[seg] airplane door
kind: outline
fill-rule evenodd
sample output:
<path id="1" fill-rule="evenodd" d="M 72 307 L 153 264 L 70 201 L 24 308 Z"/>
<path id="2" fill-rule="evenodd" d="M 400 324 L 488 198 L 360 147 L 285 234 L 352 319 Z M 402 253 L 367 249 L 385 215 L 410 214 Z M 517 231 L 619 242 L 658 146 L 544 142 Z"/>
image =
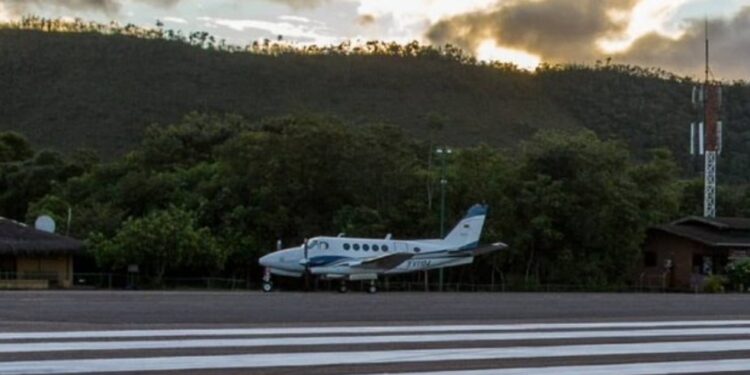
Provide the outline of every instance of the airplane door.
<path id="1" fill-rule="evenodd" d="M 409 251 L 408 244 L 403 242 L 395 242 L 394 244 L 394 248 L 396 251 L 397 252 L 407 252 Z"/>

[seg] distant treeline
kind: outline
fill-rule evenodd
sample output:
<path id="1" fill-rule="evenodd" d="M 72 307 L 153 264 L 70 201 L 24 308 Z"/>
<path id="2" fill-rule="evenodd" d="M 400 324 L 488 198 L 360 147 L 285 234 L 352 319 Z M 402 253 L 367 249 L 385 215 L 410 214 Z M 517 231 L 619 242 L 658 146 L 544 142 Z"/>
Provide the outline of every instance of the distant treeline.
<path id="1" fill-rule="evenodd" d="M 19 21 L 0 22 L 0 29 L 38 31 L 57 33 L 95 33 L 105 35 L 118 35 L 144 39 L 173 41 L 205 49 L 233 53 L 243 52 L 266 55 L 280 55 L 284 54 L 301 55 L 372 55 L 439 58 L 470 65 L 490 66 L 498 69 L 524 72 L 514 64 L 498 61 L 478 61 L 474 56 L 451 44 L 440 46 L 420 44 L 417 40 L 407 43 L 388 42 L 377 40 L 348 40 L 337 44 L 327 45 L 303 44 L 284 40 L 284 35 L 279 35 L 274 39 L 257 40 L 244 46 L 229 44 L 224 38 L 219 38 L 205 31 L 196 31 L 185 33 L 180 30 L 165 29 L 162 21 L 158 20 L 153 28 L 139 26 L 131 23 L 123 25 L 115 21 L 106 24 L 80 19 L 45 18 L 31 15 L 22 17 Z M 645 68 L 632 65 L 612 64 L 609 57 L 596 62 L 596 68 L 604 66 L 619 71 L 634 75 L 680 80 L 691 80 L 686 77 L 681 77 L 658 67 Z M 561 64 L 552 65 L 544 63 L 538 69 L 543 70 L 565 70 L 577 65 Z"/>
<path id="2" fill-rule="evenodd" d="M 437 57 L 468 64 L 479 64 L 476 59 L 459 48 L 451 45 L 436 47 L 421 44 L 416 41 L 405 44 L 373 40 L 361 42 L 346 41 L 335 45 L 298 44 L 284 41 L 282 34 L 273 40 L 267 39 L 253 42 L 245 46 L 228 44 L 225 39 L 218 38 L 205 31 L 196 31 L 184 34 L 181 30 L 164 29 L 163 23 L 157 20 L 155 28 L 146 28 L 131 24 L 122 25 L 114 21 L 108 24 L 86 21 L 79 18 L 71 20 L 46 18 L 35 16 L 27 16 L 18 21 L 0 23 L 0 28 L 15 30 L 28 30 L 61 33 L 95 33 L 105 35 L 118 35 L 146 39 L 155 39 L 179 42 L 200 48 L 232 53 L 245 52 L 268 55 L 291 54 L 314 55 L 383 55 L 411 57 Z M 493 66 L 516 69 L 512 64 L 489 63 Z"/>
<path id="3" fill-rule="evenodd" d="M 665 147 L 672 152 L 684 178 L 700 174 L 700 160 L 689 158 L 689 125 L 702 117 L 689 103 L 693 81 L 658 69 L 614 64 L 604 57 L 597 65 L 542 65 L 532 73 L 508 64 L 483 64 L 453 46 L 434 47 L 411 43 L 404 45 L 376 41 L 343 43 L 335 46 L 300 46 L 278 39 L 254 43 L 244 47 L 230 46 L 205 32 L 184 34 L 159 27 L 147 28 L 27 17 L 19 22 L 0 25 L 0 103 L 0 130 L 22 131 L 34 144 L 67 152 L 83 146 L 94 148 L 107 161 L 125 154 L 137 146 L 147 125 L 173 123 L 192 111 L 217 114 L 236 113 L 252 121 L 289 114 L 334 116 L 355 127 L 384 122 L 401 128 L 419 140 L 431 135 L 431 118 L 440 117 L 444 125 L 435 139 L 460 147 L 483 142 L 493 146 L 514 146 L 541 130 L 589 129 L 603 139 L 617 139 L 626 142 L 636 158 L 647 158 L 649 149 Z M 750 86 L 741 81 L 725 84 L 724 97 L 725 148 L 719 165 L 721 183 L 747 183 L 750 178 Z"/>
<path id="4" fill-rule="evenodd" d="M 391 231 L 396 238 L 439 237 L 439 183 L 442 163 L 433 137 L 417 142 L 397 128 L 385 125 L 357 127 L 328 118 L 288 116 L 251 122 L 239 116 L 190 115 L 170 126 L 150 126 L 140 146 L 121 159 L 100 163 L 91 153 L 81 151 L 65 156 L 51 152 L 34 152 L 23 138 L 10 132 L 0 136 L 0 212 L 4 216 L 31 221 L 40 214 L 51 214 L 59 223 L 60 230 L 87 241 L 90 257 L 97 270 L 122 272 L 128 264 L 136 264 L 158 284 L 164 276 L 209 275 L 261 278 L 257 257 L 274 249 L 278 239 L 291 246 L 312 235 L 384 236 Z M 589 130 L 571 131 L 543 131 L 517 147 L 508 150 L 485 146 L 455 148 L 446 160 L 448 227 L 454 224 L 472 203 L 487 202 L 491 210 L 482 241 L 505 241 L 511 245 L 507 252 L 478 259 L 475 265 L 449 270 L 448 281 L 489 283 L 492 273 L 506 282 L 574 284 L 593 286 L 625 285 L 634 280 L 646 227 L 700 211 L 702 188 L 700 180 L 681 180 L 672 155 L 665 149 L 651 150 L 646 158 L 635 159 L 623 142 L 602 140 Z M 720 215 L 750 215 L 750 193 L 747 189 L 724 187 L 720 193 Z M 70 229 L 65 226 L 69 207 L 73 213 Z"/>

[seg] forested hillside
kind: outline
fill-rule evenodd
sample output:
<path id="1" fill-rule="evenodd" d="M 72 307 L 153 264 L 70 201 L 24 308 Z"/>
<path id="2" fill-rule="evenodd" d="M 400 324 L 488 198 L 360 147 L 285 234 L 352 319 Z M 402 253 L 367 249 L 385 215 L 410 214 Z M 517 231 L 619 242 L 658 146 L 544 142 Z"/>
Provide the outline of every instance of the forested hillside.
<path id="1" fill-rule="evenodd" d="M 192 111 L 239 114 L 250 120 L 288 114 L 333 116 L 355 126 L 378 123 L 394 124 L 419 139 L 431 138 L 459 146 L 484 144 L 512 147 L 542 129 L 589 128 L 602 138 L 623 140 L 640 159 L 653 147 L 668 147 L 686 176 L 695 166 L 688 157 L 688 124 L 698 116 L 690 106 L 689 93 L 693 82 L 656 70 L 601 64 L 595 67 L 567 66 L 543 67 L 533 74 L 502 65 L 489 66 L 446 56 L 428 47 L 391 47 L 374 54 L 277 51 L 238 51 L 227 48 L 208 48 L 205 34 L 199 44 L 187 41 L 85 32 L 65 33 L 0 27 L 0 130 L 15 130 L 27 136 L 35 146 L 68 151 L 81 147 L 94 148 L 106 160 L 124 154 L 138 145 L 148 124 L 171 124 Z M 725 91 L 725 148 L 720 167 L 722 181 L 745 182 L 750 178 L 750 85 L 730 84 Z"/>
<path id="2" fill-rule="evenodd" d="M 483 202 L 492 207 L 482 241 L 506 241 L 510 250 L 446 272 L 448 281 L 494 282 L 496 274 L 506 283 L 528 286 L 547 283 L 596 287 L 632 285 L 647 227 L 687 215 L 700 214 L 703 184 L 694 171 L 701 161 L 688 159 L 688 124 L 697 117 L 688 102 L 691 82 L 660 71 L 610 65 L 544 67 L 531 74 L 506 65 L 482 65 L 456 49 L 372 42 L 364 47 L 288 48 L 271 42 L 242 48 L 228 46 L 201 32 L 185 37 L 166 31 L 32 20 L 30 27 L 0 27 L 0 128 L 23 133 L 0 132 L 0 216 L 31 222 L 40 214 L 52 215 L 70 235 L 87 241 L 88 270 L 122 273 L 128 264 L 139 264 L 152 286 L 164 286 L 164 278 L 188 275 L 221 275 L 258 280 L 262 272 L 256 261 L 280 240 L 293 245 L 312 235 L 345 233 L 355 236 L 435 237 L 438 232 L 441 167 L 445 161 L 448 227 L 473 203 Z M 750 107 L 750 87 L 736 83 L 725 90 L 727 140 L 722 160 L 718 212 L 725 216 L 750 216 Z M 454 152 L 442 161 L 435 153 L 435 145 L 454 145 Z"/>

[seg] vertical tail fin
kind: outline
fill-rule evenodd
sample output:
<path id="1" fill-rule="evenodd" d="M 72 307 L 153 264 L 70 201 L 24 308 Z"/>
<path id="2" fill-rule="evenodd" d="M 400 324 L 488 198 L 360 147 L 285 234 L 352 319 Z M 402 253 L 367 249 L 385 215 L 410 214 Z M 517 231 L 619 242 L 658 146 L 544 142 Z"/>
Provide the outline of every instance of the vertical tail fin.
<path id="1" fill-rule="evenodd" d="M 470 208 L 465 216 L 451 231 L 443 240 L 451 247 L 457 249 L 472 248 L 478 245 L 488 209 L 486 205 L 476 204 Z"/>

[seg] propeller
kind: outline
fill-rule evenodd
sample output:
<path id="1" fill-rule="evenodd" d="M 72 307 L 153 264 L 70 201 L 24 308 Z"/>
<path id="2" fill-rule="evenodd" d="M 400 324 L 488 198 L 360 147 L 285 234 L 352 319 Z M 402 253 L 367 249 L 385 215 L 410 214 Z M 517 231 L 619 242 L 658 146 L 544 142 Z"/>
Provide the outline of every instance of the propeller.
<path id="1" fill-rule="evenodd" d="M 303 252 L 303 258 L 299 260 L 299 264 L 305 266 L 305 270 L 308 271 L 309 266 L 308 265 L 309 260 L 308 241 L 309 240 L 305 239 L 303 241 L 302 247 L 301 245 Z"/>
<path id="2" fill-rule="evenodd" d="M 307 269 L 308 258 L 309 260 L 308 253 L 308 240 L 306 239 L 304 239 L 303 244 L 303 250 L 305 262 L 306 267 Z"/>
<path id="3" fill-rule="evenodd" d="M 304 267 L 305 269 L 304 273 L 305 285 L 305 290 L 308 291 L 310 290 L 310 274 L 311 276 L 309 262 L 308 245 L 308 241 L 305 237 L 303 244 Z"/>

